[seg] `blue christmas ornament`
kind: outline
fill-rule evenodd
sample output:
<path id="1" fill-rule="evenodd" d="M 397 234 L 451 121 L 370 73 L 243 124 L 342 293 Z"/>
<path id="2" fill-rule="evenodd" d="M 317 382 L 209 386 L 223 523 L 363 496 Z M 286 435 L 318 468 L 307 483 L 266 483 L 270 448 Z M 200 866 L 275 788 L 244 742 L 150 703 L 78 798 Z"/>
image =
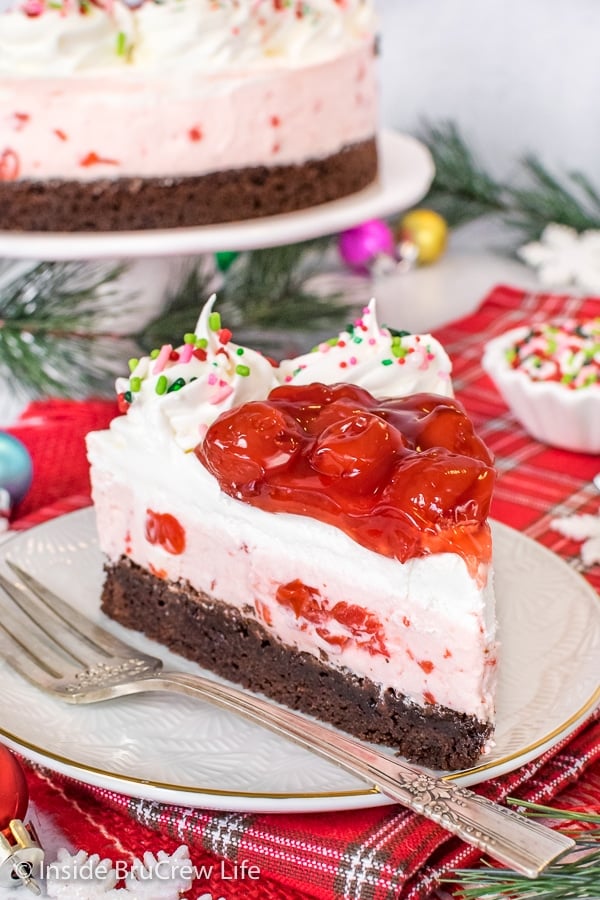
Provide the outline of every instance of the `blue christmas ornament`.
<path id="1" fill-rule="evenodd" d="M 0 488 L 4 488 L 10 496 L 11 504 L 15 505 L 21 501 L 30 487 L 33 472 L 31 458 L 25 446 L 17 439 L 8 433 L 0 431 Z"/>

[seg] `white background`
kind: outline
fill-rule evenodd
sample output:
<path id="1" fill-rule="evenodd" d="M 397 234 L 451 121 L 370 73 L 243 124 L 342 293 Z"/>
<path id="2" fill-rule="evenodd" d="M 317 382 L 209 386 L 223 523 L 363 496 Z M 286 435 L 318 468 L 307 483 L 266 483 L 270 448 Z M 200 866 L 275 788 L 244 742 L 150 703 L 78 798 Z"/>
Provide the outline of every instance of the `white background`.
<path id="1" fill-rule="evenodd" d="M 423 120 L 452 119 L 458 123 L 463 134 L 482 162 L 498 177 L 512 179 L 519 170 L 518 159 L 530 151 L 558 172 L 580 168 L 600 188 L 600 2 L 596 0 L 375 0 L 380 15 L 382 112 L 385 125 L 415 134 Z"/>

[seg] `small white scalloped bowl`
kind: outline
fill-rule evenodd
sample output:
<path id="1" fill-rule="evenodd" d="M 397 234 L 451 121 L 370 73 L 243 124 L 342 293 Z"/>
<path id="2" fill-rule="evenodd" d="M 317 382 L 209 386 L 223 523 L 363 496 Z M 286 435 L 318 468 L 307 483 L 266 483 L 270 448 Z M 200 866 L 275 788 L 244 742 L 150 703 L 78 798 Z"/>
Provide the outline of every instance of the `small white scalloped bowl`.
<path id="1" fill-rule="evenodd" d="M 485 343 L 481 364 L 484 370 L 490 377 L 504 400 L 525 430 L 538 441 L 566 450 L 590 453 L 600 453 L 600 385 L 572 390 L 557 382 L 532 380 L 524 371 L 511 368 L 506 359 L 506 351 L 530 332 L 530 327 L 526 325 L 512 329 Z"/>

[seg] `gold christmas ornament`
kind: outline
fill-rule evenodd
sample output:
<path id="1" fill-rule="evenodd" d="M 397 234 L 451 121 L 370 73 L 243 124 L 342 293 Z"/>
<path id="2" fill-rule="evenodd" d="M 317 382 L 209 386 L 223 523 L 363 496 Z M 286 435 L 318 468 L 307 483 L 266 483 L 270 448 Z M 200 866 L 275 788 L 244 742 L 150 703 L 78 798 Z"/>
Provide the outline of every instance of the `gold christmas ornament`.
<path id="1" fill-rule="evenodd" d="M 418 208 L 410 211 L 400 219 L 396 229 L 396 237 L 402 257 L 402 245 L 413 245 L 416 250 L 416 260 L 418 265 L 426 265 L 434 262 L 440 258 L 446 249 L 448 236 L 448 227 L 444 218 L 432 209 Z"/>

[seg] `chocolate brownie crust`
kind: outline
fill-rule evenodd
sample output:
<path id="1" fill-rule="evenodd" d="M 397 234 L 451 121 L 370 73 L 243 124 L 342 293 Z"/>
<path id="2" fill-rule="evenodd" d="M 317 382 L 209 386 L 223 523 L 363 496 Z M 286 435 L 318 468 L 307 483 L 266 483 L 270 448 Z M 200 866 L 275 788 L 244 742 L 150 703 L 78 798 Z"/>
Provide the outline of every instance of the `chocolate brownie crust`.
<path id="1" fill-rule="evenodd" d="M 375 138 L 348 147 L 329 157 L 309 161 L 301 165 L 262 166 L 217 172 L 197 177 L 100 179 L 92 181 L 30 180 L 0 181 L 0 231 L 67 232 L 108 232 L 197 226 L 251 219 L 299 210 L 341 198 L 364 188 L 377 177 L 377 151 Z"/>
<path id="2" fill-rule="evenodd" d="M 256 620 L 205 594 L 199 594 L 187 584 L 174 584 L 160 579 L 123 557 L 117 564 L 107 565 L 101 607 L 107 615 L 128 627 L 143 632 L 175 652 L 252 691 L 262 693 L 289 707 L 321 719 L 361 739 L 394 747 L 408 760 L 439 769 L 453 770 L 469 767 L 476 762 L 492 727 L 469 716 L 435 705 L 420 707 L 389 689 L 382 694 L 376 683 L 329 667 L 325 661 L 276 642 Z"/>

